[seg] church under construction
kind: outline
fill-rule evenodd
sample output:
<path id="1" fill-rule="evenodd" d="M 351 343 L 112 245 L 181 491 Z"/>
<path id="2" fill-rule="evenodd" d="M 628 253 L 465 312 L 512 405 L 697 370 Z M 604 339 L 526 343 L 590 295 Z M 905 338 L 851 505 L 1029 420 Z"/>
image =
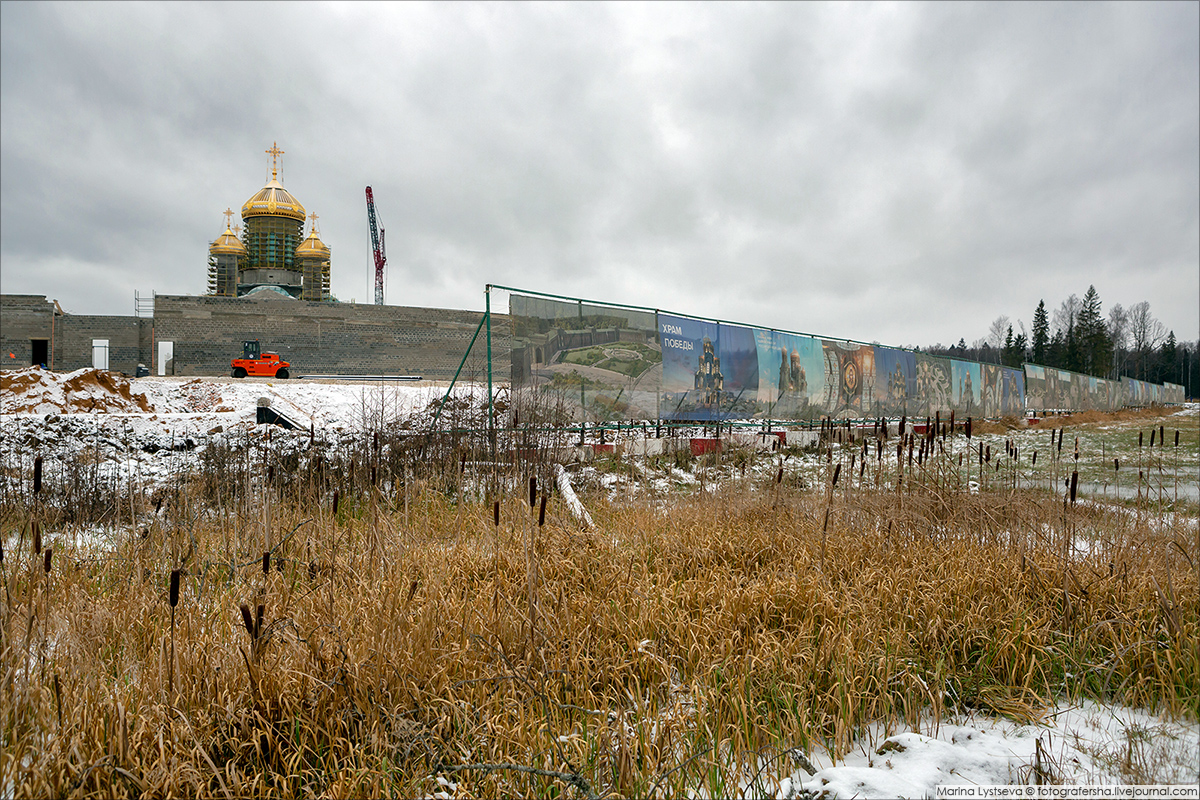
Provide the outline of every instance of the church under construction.
<path id="1" fill-rule="evenodd" d="M 102 316 L 70 314 L 44 295 L 0 294 L 2 370 L 38 364 L 60 371 L 97 366 L 134 375 L 140 365 L 157 375 L 229 375 L 231 358 L 242 355 L 242 341 L 255 339 L 293 365 L 293 373 L 417 375 L 436 380 L 453 377 L 483 315 L 476 311 L 337 302 L 330 292 L 331 250 L 320 238 L 316 216 L 282 185 L 280 156 L 285 152 L 274 143 L 268 150 L 270 179 L 241 206 L 241 225 L 233 225 L 234 210 L 227 208 L 224 232 L 208 245 L 208 283 L 205 295 L 154 295 L 151 302 L 135 303 L 135 316 Z M 494 314 L 494 351 L 506 353 L 512 341 L 507 316 Z"/>
<path id="2" fill-rule="evenodd" d="M 295 299 L 329 302 L 331 251 L 320 239 L 316 222 L 318 215 L 313 213 L 307 217 L 304 206 L 279 181 L 279 157 L 285 153 L 274 143 L 266 152 L 271 158 L 271 177 L 261 189 L 241 206 L 242 226 L 232 227 L 233 209 L 226 208 L 226 229 L 209 247 L 208 278 L 208 295 L 229 297 L 243 297 L 262 292 L 273 292 Z M 309 236 L 303 237 L 306 218 L 311 224 Z"/>

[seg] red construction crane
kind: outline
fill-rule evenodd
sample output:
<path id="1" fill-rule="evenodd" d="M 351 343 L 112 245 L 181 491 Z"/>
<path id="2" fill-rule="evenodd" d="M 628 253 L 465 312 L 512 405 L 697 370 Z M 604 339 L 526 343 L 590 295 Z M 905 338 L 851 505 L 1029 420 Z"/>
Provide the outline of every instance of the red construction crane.
<path id="1" fill-rule="evenodd" d="M 372 240 L 375 270 L 375 305 L 384 305 L 384 269 L 386 262 L 384 243 L 384 230 L 382 226 L 377 224 L 373 195 L 371 187 L 367 185 L 366 190 L 367 208 Z"/>

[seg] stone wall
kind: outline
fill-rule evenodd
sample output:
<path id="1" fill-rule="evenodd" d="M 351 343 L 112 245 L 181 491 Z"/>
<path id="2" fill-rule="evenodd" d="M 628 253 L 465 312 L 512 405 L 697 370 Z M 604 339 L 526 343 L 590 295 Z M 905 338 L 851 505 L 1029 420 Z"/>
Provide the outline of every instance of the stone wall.
<path id="1" fill-rule="evenodd" d="M 264 351 L 275 352 L 292 364 L 291 375 L 326 374 L 419 375 L 425 379 L 446 380 L 452 378 L 482 317 L 482 312 L 426 308 L 301 301 L 268 295 L 252 298 L 156 295 L 153 334 L 157 342 L 173 341 L 175 375 L 225 375 L 230 373 L 230 359 L 241 356 L 243 340 L 258 339 Z M 493 356 L 499 381 L 507 378 L 512 336 L 509 316 L 492 314 Z M 485 336 L 481 331 L 470 365 L 478 371 L 485 349 Z"/>

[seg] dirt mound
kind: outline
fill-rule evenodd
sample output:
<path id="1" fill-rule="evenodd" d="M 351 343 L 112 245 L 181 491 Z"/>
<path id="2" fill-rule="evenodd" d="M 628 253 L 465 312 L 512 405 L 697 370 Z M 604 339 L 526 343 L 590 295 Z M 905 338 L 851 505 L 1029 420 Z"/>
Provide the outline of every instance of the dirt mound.
<path id="1" fill-rule="evenodd" d="M 1139 409 L 1125 409 L 1113 412 L 1108 412 L 1092 410 L 1063 415 L 1042 417 L 1037 427 L 1042 428 L 1057 428 L 1090 423 L 1106 423 L 1132 421 L 1161 418 L 1173 415 L 1179 411 L 1179 407 L 1151 407 Z"/>
<path id="2" fill-rule="evenodd" d="M 218 412 L 232 411 L 233 409 L 224 403 L 222 389 L 220 385 L 195 379 L 182 384 L 179 391 L 186 411 L 191 413 Z"/>
<path id="3" fill-rule="evenodd" d="M 0 376 L 0 413 L 32 413 L 37 414 L 99 412 L 151 412 L 155 410 L 143 393 L 133 391 L 130 381 L 118 374 L 109 371 L 87 368 L 64 374 L 53 373 L 35 366 L 20 370 L 3 372 Z"/>

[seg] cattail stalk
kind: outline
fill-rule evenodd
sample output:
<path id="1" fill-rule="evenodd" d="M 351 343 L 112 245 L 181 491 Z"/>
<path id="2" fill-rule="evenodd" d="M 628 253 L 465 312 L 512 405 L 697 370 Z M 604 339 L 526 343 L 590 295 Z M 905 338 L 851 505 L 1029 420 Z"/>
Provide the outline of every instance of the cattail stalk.
<path id="1" fill-rule="evenodd" d="M 173 692 L 173 676 L 175 661 L 175 610 L 179 599 L 180 579 L 181 569 L 174 569 L 170 574 L 169 603 L 171 610 L 171 645 L 168 675 L 168 689 L 169 693 Z"/>

